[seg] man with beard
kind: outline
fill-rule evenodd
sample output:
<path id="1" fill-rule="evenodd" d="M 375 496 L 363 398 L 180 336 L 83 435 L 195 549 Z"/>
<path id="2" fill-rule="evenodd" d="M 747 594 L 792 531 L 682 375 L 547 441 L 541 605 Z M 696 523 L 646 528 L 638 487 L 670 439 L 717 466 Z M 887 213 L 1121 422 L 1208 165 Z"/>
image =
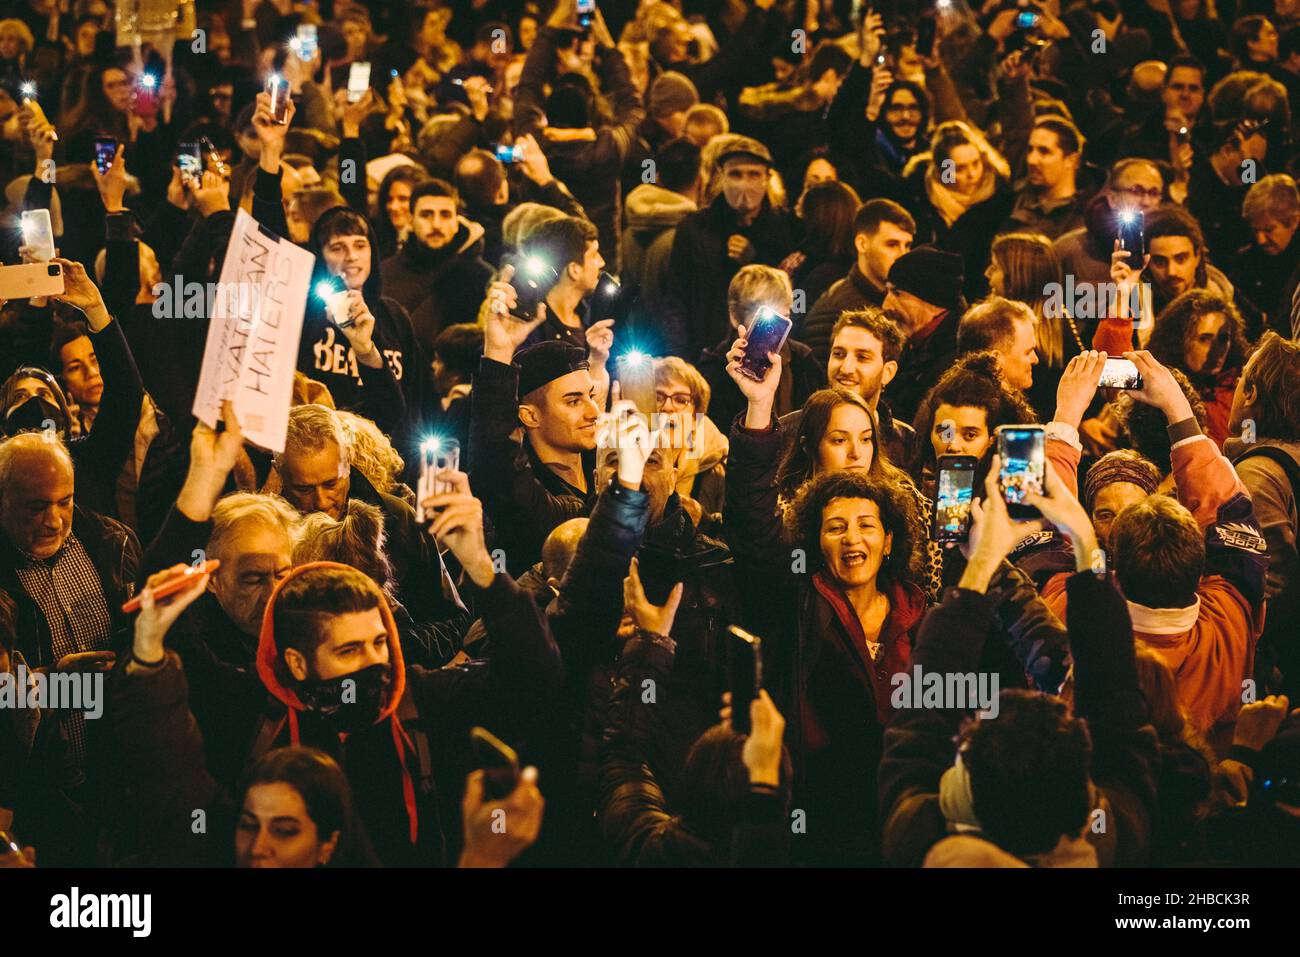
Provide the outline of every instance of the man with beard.
<path id="1" fill-rule="evenodd" d="M 841 315 L 846 311 L 882 306 L 885 297 L 888 273 L 895 261 L 910 250 L 916 227 L 915 220 L 903 207 L 888 199 L 872 199 L 863 204 L 855 215 L 853 226 L 856 261 L 848 275 L 834 283 L 813 305 L 795 337 L 809 346 L 819 362 L 825 362 L 832 347 L 832 328 L 837 328 Z"/>
<path id="2" fill-rule="evenodd" d="M 1207 289 L 1232 301 L 1233 287 L 1225 275 L 1208 261 L 1203 233 L 1198 222 L 1181 207 L 1163 206 L 1146 216 L 1145 224 L 1147 260 L 1137 279 L 1151 285 L 1151 313 L 1158 316 L 1172 300 L 1192 289 Z M 1127 318 L 1128 296 L 1122 292 L 1132 282 L 1132 271 L 1140 267 L 1128 264 L 1129 252 L 1116 250 L 1112 254 L 1112 278 L 1121 291 L 1119 300 L 1124 329 L 1131 332 L 1132 324 Z M 1109 328 L 1113 323 L 1104 321 L 1093 346 L 1117 356 L 1132 346 L 1112 341 Z"/>
<path id="3" fill-rule="evenodd" d="M 434 670 L 405 665 L 399 635 L 385 595 L 373 580 L 349 566 L 323 562 L 300 566 L 279 585 L 268 603 L 257 654 L 257 673 L 269 696 L 262 700 L 249 760 L 279 745 L 319 747 L 336 758 L 349 779 L 360 817 L 381 861 L 388 866 L 429 866 L 452 857 L 459 789 L 449 785 L 465 776 L 458 757 L 470 725 L 485 724 L 515 743 L 532 730 L 560 682 L 560 657 L 543 618 L 530 597 L 503 574 L 496 573 L 484 543 L 481 505 L 471 494 L 464 473 L 444 473 L 453 488 L 422 503 L 437 514 L 430 532 L 459 559 L 474 587 L 495 654 L 491 662 Z M 209 807 L 219 788 L 201 758 L 202 741 L 190 711 L 182 661 L 164 647 L 164 638 L 176 618 L 206 587 L 208 575 L 193 575 L 194 582 L 172 599 L 155 602 L 152 590 L 185 567 L 175 566 L 150 578 L 136 627 L 131 659 L 111 689 L 119 746 L 125 749 L 128 766 L 150 766 L 167 785 L 169 799 L 140 802 L 153 813 L 140 829 L 151 840 L 147 851 L 165 861 L 187 859 L 196 840 L 190 829 L 193 807 Z M 238 702 L 231 702 L 232 723 L 249 723 Z"/>
<path id="4" fill-rule="evenodd" d="M 737 137 L 716 158 L 715 168 L 722 176 L 722 191 L 709 206 L 685 217 L 678 225 L 669 261 L 669 283 L 661 321 L 663 352 L 692 360 L 728 335 L 727 289 L 734 275 L 746 264 L 776 265 L 794 249 L 795 224 L 791 214 L 774 208 L 766 195 L 773 161 L 767 146 L 749 137 Z"/>
<path id="5" fill-rule="evenodd" d="M 912 461 L 916 438 L 912 425 L 894 417 L 888 403 L 881 400 L 882 391 L 894 378 L 898 371 L 904 340 L 898 324 L 879 309 L 868 305 L 856 310 L 842 312 L 832 331 L 827 374 L 830 387 L 842 388 L 861 396 L 877 416 L 879 431 L 876 444 L 892 463 L 900 465 Z M 787 441 L 794 442 L 804 410 L 800 409 L 779 418 L 781 434 Z"/>
<path id="6" fill-rule="evenodd" d="M 1079 190 L 1077 180 L 1080 174 L 1085 139 L 1074 124 L 1059 116 L 1043 116 L 1036 121 L 1029 137 L 1026 159 L 1027 176 L 1017 197 L 1005 231 L 1037 232 L 1053 239 L 1083 224 L 1084 195 Z"/>
<path id="7" fill-rule="evenodd" d="M 413 328 L 426 356 L 432 355 L 435 338 L 447 326 L 475 321 L 483 290 L 491 277 L 492 269 L 482 258 L 484 227 L 458 216 L 459 197 L 456 188 L 442 180 L 433 179 L 416 187 L 411 194 L 412 236 L 400 251 L 381 263 L 381 275 L 387 294 L 404 304 L 410 314 Z"/>

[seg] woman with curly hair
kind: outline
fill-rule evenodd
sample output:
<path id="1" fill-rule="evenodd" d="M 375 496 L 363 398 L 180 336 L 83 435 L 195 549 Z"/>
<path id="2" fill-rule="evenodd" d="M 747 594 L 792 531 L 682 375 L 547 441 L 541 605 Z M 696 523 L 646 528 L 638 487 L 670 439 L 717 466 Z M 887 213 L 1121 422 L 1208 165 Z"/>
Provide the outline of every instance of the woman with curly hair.
<path id="1" fill-rule="evenodd" d="M 904 482 L 869 467 L 875 459 L 869 414 L 837 390 L 822 401 L 829 407 L 847 409 L 859 417 L 849 441 L 860 446 L 854 466 L 819 472 L 800 487 L 784 522 L 778 509 L 777 464 L 783 437 L 771 409 L 780 373 L 779 356 L 761 383 L 741 374 L 735 353 L 729 357 L 728 370 L 750 405 L 732 432 L 723 530 L 735 558 L 744 611 L 743 619 L 764 638 L 764 683 L 790 722 L 788 733 L 796 771 L 794 804 L 821 823 L 802 846 L 808 864 L 869 864 L 879 859 L 876 780 L 885 726 L 892 715 L 891 677 L 910 668 L 912 635 L 927 604 L 920 584 L 922 530 L 915 499 Z"/>
<path id="2" fill-rule="evenodd" d="M 1148 346 L 1149 351 L 1162 365 L 1185 373 L 1205 405 L 1207 416 L 1207 432 L 1221 449 L 1227 436 L 1232 402 L 1237 382 L 1253 350 L 1245 336 L 1242 316 L 1234 304 L 1218 293 L 1203 289 L 1192 289 L 1173 300 L 1158 316 Z"/>

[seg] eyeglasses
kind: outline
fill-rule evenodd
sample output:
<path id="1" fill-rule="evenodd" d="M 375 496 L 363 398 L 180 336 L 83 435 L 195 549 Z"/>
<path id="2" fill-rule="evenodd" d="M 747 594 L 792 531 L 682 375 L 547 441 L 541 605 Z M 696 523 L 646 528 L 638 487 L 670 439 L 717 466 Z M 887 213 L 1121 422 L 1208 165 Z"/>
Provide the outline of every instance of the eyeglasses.
<path id="1" fill-rule="evenodd" d="M 684 410 L 693 407 L 694 403 L 693 397 L 689 392 L 685 393 L 675 393 L 671 394 L 656 391 L 655 396 L 656 403 L 660 408 L 666 404 L 670 404 L 675 408 L 679 410 Z"/>
<path id="2" fill-rule="evenodd" d="M 921 108 L 917 105 L 890 104 L 886 108 L 886 113 L 900 114 L 921 115 Z"/>

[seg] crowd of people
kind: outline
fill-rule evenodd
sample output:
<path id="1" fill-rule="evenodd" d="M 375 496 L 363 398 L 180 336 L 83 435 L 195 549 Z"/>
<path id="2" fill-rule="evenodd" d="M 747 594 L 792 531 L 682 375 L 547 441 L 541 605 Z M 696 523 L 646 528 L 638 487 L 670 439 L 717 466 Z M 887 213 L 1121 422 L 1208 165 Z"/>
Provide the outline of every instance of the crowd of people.
<path id="1" fill-rule="evenodd" d="M 173 37 L 142 36 L 105 0 L 8 0 L 0 5 L 0 254 L 7 265 L 52 262 L 63 292 L 3 303 L 0 343 L 0 866 L 1163 866 L 1300 864 L 1300 484 L 1300 132 L 1289 106 L 1300 85 L 1300 7 L 1287 0 L 609 0 L 186 0 Z M 239 211 L 313 256 L 282 450 L 247 442 L 237 400 L 206 422 L 193 411 L 214 304 L 181 292 L 219 282 Z M 102 709 L 68 707 L 36 690 L 102 689 Z M 43 254 L 23 213 L 48 210 L 56 249 Z M 1012 452 L 1006 435 L 1038 437 L 1038 460 Z M 742 638 L 762 662 L 743 671 Z"/>

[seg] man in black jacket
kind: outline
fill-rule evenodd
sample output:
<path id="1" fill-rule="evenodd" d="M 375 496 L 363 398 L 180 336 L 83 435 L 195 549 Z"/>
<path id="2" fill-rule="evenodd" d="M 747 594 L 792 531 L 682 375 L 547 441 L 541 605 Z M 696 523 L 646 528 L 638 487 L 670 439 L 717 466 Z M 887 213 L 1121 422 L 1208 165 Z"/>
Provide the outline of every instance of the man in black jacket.
<path id="1" fill-rule="evenodd" d="M 925 394 L 957 357 L 956 331 L 966 305 L 962 295 L 963 261 L 961 255 L 922 245 L 899 258 L 891 268 L 888 279 L 888 292 L 883 305 L 884 312 L 896 321 L 906 337 L 897 374 L 887 388 L 886 396 L 896 416 L 908 422 L 914 417 Z"/>
<path id="2" fill-rule="evenodd" d="M 484 353 L 472 386 L 468 471 L 495 531 L 494 541 L 512 575 L 518 576 L 540 559 L 542 545 L 550 531 L 566 520 L 588 514 L 595 499 L 594 470 L 598 420 L 604 404 L 604 393 L 594 381 L 584 350 L 570 343 L 548 340 L 515 352 L 543 322 L 540 317 L 524 323 L 507 314 L 517 308 L 514 289 L 506 282 L 494 283 L 485 328 Z"/>
<path id="3" fill-rule="evenodd" d="M 851 271 L 819 297 L 794 333 L 796 338 L 809 345 L 818 361 L 823 363 L 829 358 L 833 329 L 844 312 L 858 310 L 866 306 L 880 307 L 884 302 L 889 271 L 894 262 L 910 250 L 916 227 L 915 220 L 902 206 L 888 199 L 878 198 L 865 202 L 856 213 L 853 226 L 856 261 Z"/>
<path id="4" fill-rule="evenodd" d="M 412 192 L 410 202 L 412 225 L 411 237 L 401 250 L 381 264 L 381 275 L 387 292 L 406 307 L 424 356 L 432 356 L 435 338 L 446 326 L 474 321 L 493 268 L 482 258 L 484 231 L 482 226 L 458 215 L 460 198 L 455 186 L 434 178 L 418 186 Z"/>
<path id="5" fill-rule="evenodd" d="M 729 335 L 727 323 L 727 288 L 734 275 L 746 264 L 776 265 L 794 249 L 796 225 L 792 214 L 772 208 L 767 192 L 772 160 L 768 147 L 749 137 L 739 137 L 716 158 L 716 169 L 722 174 L 723 190 L 709 206 L 687 216 L 678 224 L 669 261 L 669 283 L 659 331 L 663 353 L 691 359 Z"/>

